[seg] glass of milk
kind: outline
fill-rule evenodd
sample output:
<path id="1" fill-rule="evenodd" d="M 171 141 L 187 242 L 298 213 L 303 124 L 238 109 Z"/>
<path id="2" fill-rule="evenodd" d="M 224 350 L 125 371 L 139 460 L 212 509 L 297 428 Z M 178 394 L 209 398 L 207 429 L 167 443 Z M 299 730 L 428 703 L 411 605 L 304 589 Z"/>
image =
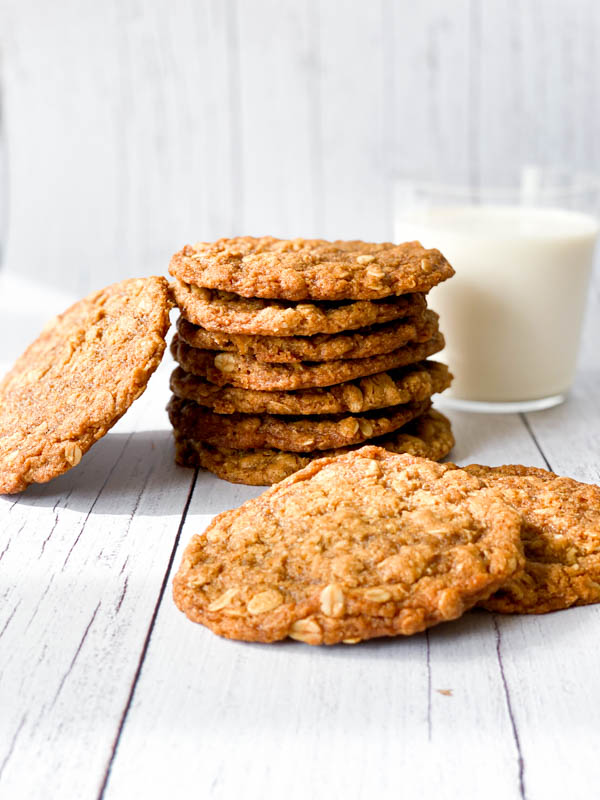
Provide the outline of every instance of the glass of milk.
<path id="1" fill-rule="evenodd" d="M 464 409 L 490 412 L 540 410 L 563 402 L 574 377 L 583 317 L 599 226 L 598 206 L 600 183 L 596 177 L 527 166 L 513 186 L 498 189 L 472 188 L 402 180 L 397 181 L 395 196 L 395 241 L 420 240 L 425 247 L 437 247 L 456 269 L 456 276 L 432 290 L 428 303 L 440 314 L 440 326 L 446 338 L 446 348 L 439 358 L 448 363 L 455 377 L 452 387 L 444 396 L 448 404 Z"/>

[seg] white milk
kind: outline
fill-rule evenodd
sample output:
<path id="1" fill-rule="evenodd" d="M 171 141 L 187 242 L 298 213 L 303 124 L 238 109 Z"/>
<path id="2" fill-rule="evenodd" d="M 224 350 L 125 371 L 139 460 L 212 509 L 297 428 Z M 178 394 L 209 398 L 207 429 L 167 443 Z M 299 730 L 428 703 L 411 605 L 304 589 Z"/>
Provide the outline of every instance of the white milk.
<path id="1" fill-rule="evenodd" d="M 572 383 L 598 225 L 595 218 L 581 213 L 550 209 L 490 205 L 486 206 L 436 207 L 398 223 L 396 240 L 419 239 L 425 247 L 438 247 L 455 268 L 457 275 L 432 291 L 429 304 L 439 313 L 447 344 L 442 356 L 456 376 L 449 395 L 469 401 L 508 402 L 535 400 L 564 393 Z"/>

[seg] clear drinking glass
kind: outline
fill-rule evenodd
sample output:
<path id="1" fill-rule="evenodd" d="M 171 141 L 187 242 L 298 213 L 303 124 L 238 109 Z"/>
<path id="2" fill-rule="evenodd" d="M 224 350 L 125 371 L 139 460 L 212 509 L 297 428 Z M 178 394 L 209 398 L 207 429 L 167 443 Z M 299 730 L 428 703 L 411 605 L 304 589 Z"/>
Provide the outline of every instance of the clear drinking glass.
<path id="1" fill-rule="evenodd" d="M 574 377 L 585 305 L 599 225 L 600 180 L 595 176 L 538 167 L 525 167 L 511 185 L 499 188 L 463 186 L 399 179 L 395 188 L 395 241 L 420 240 L 425 247 L 438 247 L 456 269 L 456 276 L 432 290 L 429 305 L 440 314 L 440 326 L 446 338 L 446 347 L 441 356 L 455 376 L 451 389 L 443 396 L 452 406 L 475 411 L 532 411 L 550 407 L 563 401 Z"/>

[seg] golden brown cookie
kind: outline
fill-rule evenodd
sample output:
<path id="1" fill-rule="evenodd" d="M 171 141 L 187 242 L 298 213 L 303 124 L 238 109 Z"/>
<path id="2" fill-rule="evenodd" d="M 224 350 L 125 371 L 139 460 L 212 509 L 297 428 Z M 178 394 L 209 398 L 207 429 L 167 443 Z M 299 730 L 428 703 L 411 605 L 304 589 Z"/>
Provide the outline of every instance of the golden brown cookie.
<path id="1" fill-rule="evenodd" d="M 298 303 L 273 299 L 244 298 L 232 293 L 198 287 L 176 280 L 172 284 L 172 290 L 176 303 L 187 320 L 208 330 L 225 332 L 235 334 L 297 336 L 321 334 L 333 334 L 421 314 L 426 306 L 424 295 L 420 293 L 409 294 L 384 300 Z"/>
<path id="2" fill-rule="evenodd" d="M 228 384 L 241 388 L 271 391 L 281 390 L 286 391 L 316 387 L 325 387 L 416 363 L 443 349 L 444 339 L 440 332 L 427 342 L 410 344 L 390 353 L 362 359 L 350 359 L 327 362 L 305 362 L 290 364 L 268 364 L 233 353 L 218 353 L 189 347 L 175 335 L 171 345 L 171 354 L 186 372 L 202 377 L 214 384 L 221 386 Z"/>
<path id="3" fill-rule="evenodd" d="M 514 577 L 482 604 L 489 610 L 504 613 L 543 613 L 573 606 L 600 602 L 600 487 L 561 477 L 541 469 L 512 465 L 492 468 L 478 465 L 472 465 L 464 468 L 499 494 L 503 500 L 523 515 L 522 537 L 526 559 L 525 571 Z"/>
<path id="4" fill-rule="evenodd" d="M 400 453 L 407 453 L 438 461 L 446 457 L 452 449 L 455 443 L 449 419 L 435 409 L 431 408 L 407 425 L 390 436 L 379 439 L 373 443 L 391 452 Z"/>
<path id="5" fill-rule="evenodd" d="M 176 462 L 182 466 L 203 468 L 230 482 L 252 485 L 270 485 L 282 480 L 318 458 L 339 455 L 362 446 L 358 445 L 329 451 L 318 451 L 311 453 L 296 453 L 270 449 L 245 450 L 217 447 L 176 434 Z M 394 453 L 406 453 L 438 461 L 448 455 L 454 445 L 454 441 L 449 420 L 437 411 L 431 409 L 422 415 L 392 434 L 369 441 Z"/>
<path id="6" fill-rule="evenodd" d="M 80 301 L 47 325 L 36 341 L 26 350 L 0 384 L 0 493 L 20 492 L 33 482 L 44 483 L 77 465 L 87 450 L 113 426 L 145 388 L 149 378 L 159 364 L 165 348 L 165 336 L 169 326 L 168 283 L 163 277 L 122 281 L 97 292 Z"/>
<path id="7" fill-rule="evenodd" d="M 399 244 L 297 239 L 285 240 L 268 237 L 243 236 L 209 243 L 204 242 L 186 246 L 172 257 L 169 272 L 181 281 L 198 286 L 232 292 L 248 298 L 279 298 L 297 301 L 312 299 L 323 300 L 374 299 L 414 292 L 426 292 L 455 272 L 438 250 L 425 250 L 418 241 Z"/>
<path id="8" fill-rule="evenodd" d="M 268 363 L 292 363 L 306 361 L 316 362 L 370 357 L 390 352 L 412 342 L 426 342 L 438 331 L 438 315 L 432 311 L 426 311 L 421 316 L 340 334 L 320 334 L 309 337 L 288 337 L 241 335 L 212 332 L 194 325 L 181 317 L 178 321 L 178 333 L 181 340 L 193 348 L 231 352 Z"/>
<path id="9" fill-rule="evenodd" d="M 352 643 L 373 637 L 414 634 L 440 622 L 456 618 L 512 577 L 524 565 L 520 537 L 520 516 L 474 476 L 425 459 L 390 453 L 378 447 L 365 447 L 339 457 L 320 459 L 238 508 L 218 515 L 203 534 L 191 538 L 174 581 L 174 601 L 187 616 L 226 637 L 267 643 L 289 637 L 310 644 Z"/>
<path id="10" fill-rule="evenodd" d="M 170 384 L 172 392 L 183 399 L 191 400 L 220 414 L 231 414 L 237 412 L 255 414 L 334 414 L 347 412 L 356 413 L 421 400 L 443 391 L 451 384 L 452 376 L 445 364 L 433 361 L 425 361 L 416 364 L 329 387 L 298 390 L 293 392 L 252 390 L 213 384 L 178 367 L 172 372 Z"/>
<path id="11" fill-rule="evenodd" d="M 306 452 L 343 447 L 363 442 L 369 439 L 387 434 L 403 426 L 427 410 L 430 405 L 430 399 L 374 411 L 359 415 L 284 416 L 239 414 L 224 415 L 216 414 L 190 401 L 173 396 L 167 407 L 169 417 L 177 435 L 202 440 L 215 446 L 246 449 L 263 448 L 273 448 L 297 452 Z"/>

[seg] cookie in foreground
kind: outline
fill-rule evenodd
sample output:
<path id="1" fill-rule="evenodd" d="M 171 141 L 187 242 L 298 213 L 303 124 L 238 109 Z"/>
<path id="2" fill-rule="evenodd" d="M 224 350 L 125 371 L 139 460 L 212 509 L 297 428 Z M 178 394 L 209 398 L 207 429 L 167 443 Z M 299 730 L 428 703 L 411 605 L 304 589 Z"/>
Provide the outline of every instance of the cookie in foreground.
<path id="1" fill-rule="evenodd" d="M 192 537 L 174 580 L 174 600 L 191 620 L 204 624 L 223 637 L 268 643 L 289 637 L 311 644 L 349 643 L 380 636 L 411 635 L 445 620 L 453 620 L 497 589 L 521 569 L 524 562 L 520 538 L 521 517 L 472 474 L 420 458 L 393 454 L 371 445 L 339 457 L 320 459 L 240 507 L 217 516 L 203 534 Z"/>
<path id="2" fill-rule="evenodd" d="M 543 613 L 573 606 L 600 602 L 600 487 L 557 475 L 542 469 L 512 465 L 491 468 L 472 464 L 464 469 L 490 487 L 523 516 L 522 536 L 526 561 L 525 570 L 510 580 L 496 593 L 480 604 L 489 610 L 504 613 Z"/>
<path id="3" fill-rule="evenodd" d="M 171 305 L 168 295 L 168 283 L 162 276 L 123 281 L 96 292 L 78 302 L 51 322 L 21 356 L 0 384 L 0 494 L 23 491 L 29 484 L 46 482 L 76 466 L 88 449 L 110 429 L 142 393 L 163 355 Z"/>

